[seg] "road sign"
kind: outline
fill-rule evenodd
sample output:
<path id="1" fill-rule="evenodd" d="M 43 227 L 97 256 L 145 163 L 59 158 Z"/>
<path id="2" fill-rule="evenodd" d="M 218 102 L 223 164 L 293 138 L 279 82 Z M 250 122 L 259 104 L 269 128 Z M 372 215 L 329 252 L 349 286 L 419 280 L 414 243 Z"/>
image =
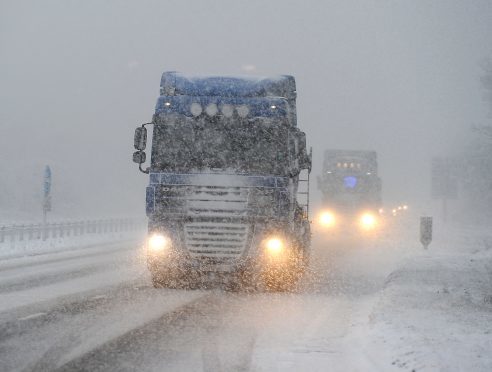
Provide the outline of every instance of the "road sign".
<path id="1" fill-rule="evenodd" d="M 432 226 L 433 224 L 432 217 L 421 217 L 420 220 L 420 241 L 424 247 L 426 249 L 427 249 L 432 240 Z"/>
<path id="2" fill-rule="evenodd" d="M 44 195 L 45 197 L 49 196 L 51 189 L 51 170 L 49 166 L 47 166 L 45 167 L 44 176 L 44 180 L 43 187 Z"/>

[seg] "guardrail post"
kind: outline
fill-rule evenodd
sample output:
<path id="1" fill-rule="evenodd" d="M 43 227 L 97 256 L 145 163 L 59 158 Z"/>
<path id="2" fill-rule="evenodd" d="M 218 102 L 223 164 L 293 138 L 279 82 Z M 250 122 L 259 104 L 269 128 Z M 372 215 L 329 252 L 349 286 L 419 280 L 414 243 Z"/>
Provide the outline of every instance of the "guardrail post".
<path id="1" fill-rule="evenodd" d="M 27 228 L 28 237 L 27 237 L 30 242 L 33 238 L 33 224 L 30 224 Z"/>
<path id="2" fill-rule="evenodd" d="M 47 237 L 46 238 L 47 232 L 47 228 L 46 224 L 43 224 L 42 229 L 42 240 L 45 241 Z"/>
<path id="3" fill-rule="evenodd" d="M 18 249 L 25 248 L 29 248 L 28 241 L 38 240 L 45 241 L 51 239 L 61 239 L 72 236 L 77 237 L 86 234 L 97 234 L 106 235 L 106 239 L 121 239 L 129 233 L 143 229 L 144 225 L 143 220 L 135 218 L 112 218 L 110 219 L 86 220 L 71 222 L 29 224 L 10 225 L 10 226 L 0 225 L 0 244 L 10 244 L 12 249 L 18 245 Z"/>

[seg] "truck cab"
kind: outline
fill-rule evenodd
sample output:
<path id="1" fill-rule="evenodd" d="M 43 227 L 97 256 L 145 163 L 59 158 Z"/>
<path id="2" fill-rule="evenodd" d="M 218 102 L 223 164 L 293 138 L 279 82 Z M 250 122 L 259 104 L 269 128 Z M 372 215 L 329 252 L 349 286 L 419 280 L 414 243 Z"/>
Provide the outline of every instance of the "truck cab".
<path id="1" fill-rule="evenodd" d="M 298 199 L 300 177 L 311 169 L 311 159 L 306 150 L 305 134 L 297 128 L 295 79 L 290 75 L 266 78 L 211 76 L 190 76 L 174 72 L 165 72 L 162 76 L 160 93 L 152 120 L 136 129 L 134 159 L 141 171 L 149 175 L 149 184 L 146 190 L 146 212 L 149 219 L 147 246 L 147 262 L 155 286 L 169 286 L 178 280 L 190 283 L 200 277 L 223 276 L 247 279 L 254 284 L 282 287 L 296 281 L 309 259 L 310 233 L 307 203 L 301 204 Z M 153 126 L 150 166 L 144 169 L 147 132 L 146 126 Z"/>
<path id="2" fill-rule="evenodd" d="M 378 175 L 377 155 L 375 151 L 343 150 L 331 150 L 325 150 L 322 174 L 318 178 L 318 187 L 322 193 L 322 202 L 323 208 L 318 217 L 319 224 L 327 230 L 335 231 L 366 232 L 376 230 L 380 224 L 379 214 L 381 207 L 381 181 Z"/>

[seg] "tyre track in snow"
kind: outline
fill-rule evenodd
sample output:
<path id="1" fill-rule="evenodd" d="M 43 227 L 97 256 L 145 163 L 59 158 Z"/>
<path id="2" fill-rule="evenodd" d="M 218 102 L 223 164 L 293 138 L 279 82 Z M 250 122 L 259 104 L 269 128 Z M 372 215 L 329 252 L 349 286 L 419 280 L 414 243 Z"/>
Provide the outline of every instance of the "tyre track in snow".
<path id="1" fill-rule="evenodd" d="M 364 300 L 378 292 L 384 282 L 384 273 L 379 273 L 370 281 L 360 272 L 347 271 L 342 268 L 335 270 L 336 263 L 345 260 L 349 262 L 344 264 L 345 268 L 352 266 L 353 251 L 338 252 L 324 252 L 294 293 L 233 293 L 216 290 L 202 298 L 127 333 L 59 367 L 58 371 L 82 370 L 91 371 L 122 370 L 177 371 L 184 370 L 229 371 L 267 370 L 283 362 L 288 371 L 290 363 L 307 362 L 314 359 L 320 363 L 336 363 L 338 371 L 349 367 L 352 347 L 346 349 L 344 340 L 351 331 L 351 322 L 363 322 L 372 306 Z M 279 360 L 273 359 L 268 354 L 280 356 Z M 364 303 L 364 308 L 356 309 L 360 303 Z M 367 357 L 363 355 L 358 357 L 366 362 Z M 361 265 L 368 265 L 363 259 Z"/>
<path id="2" fill-rule="evenodd" d="M 37 371 L 102 370 L 189 370 L 226 371 L 269 370 L 281 366 L 286 370 L 295 370 L 303 366 L 316 370 L 343 370 L 353 365 L 351 358 L 357 340 L 350 337 L 352 323 L 363 323 L 371 309 L 371 301 L 364 300 L 373 297 L 379 290 L 385 274 L 369 259 L 371 254 L 347 251 L 333 253 L 326 250 L 318 250 L 318 256 L 313 261 L 313 267 L 295 293 L 258 293 L 226 292 L 219 290 L 199 291 L 157 289 L 151 288 L 148 276 L 116 286 L 101 286 L 82 295 L 75 294 L 64 302 L 59 297 L 51 301 L 12 310 L 2 324 L 10 324 L 0 329 L 10 342 L 0 341 L 0 369 Z M 20 356 L 22 349 L 26 351 L 26 358 L 7 359 L 3 356 Z M 367 365 L 365 357 L 358 355 L 363 365 Z M 357 310 L 362 303 L 365 307 Z M 6 359 L 9 364 L 2 366 Z"/>
<path id="3" fill-rule="evenodd" d="M 132 330 L 121 336 L 102 345 L 79 357 L 72 360 L 56 369 L 56 371 L 85 371 L 157 370 L 167 370 L 246 371 L 250 369 L 251 359 L 256 337 L 256 330 L 246 325 L 237 333 L 237 327 L 229 328 L 228 318 L 236 307 L 236 299 L 241 298 L 241 294 L 224 293 L 219 291 L 205 292 L 202 297 L 162 315 L 161 317 Z M 45 359 L 35 365 L 35 370 L 46 370 L 52 367 Z M 233 353 L 224 352 L 224 347 L 232 348 Z M 224 345 L 224 340 L 231 341 L 228 345 Z"/>
<path id="4" fill-rule="evenodd" d="M 84 353 L 78 355 L 71 352 L 76 345 L 82 342 L 76 335 L 67 335 L 51 348 L 38 360 L 27 369 L 34 371 L 84 371 L 113 370 L 117 371 L 126 370 L 140 370 L 144 365 L 147 370 L 150 364 L 160 364 L 153 357 L 157 356 L 171 359 L 173 355 L 181 353 L 193 343 L 194 337 L 190 337 L 185 333 L 191 326 L 189 320 L 202 312 L 215 301 L 214 293 L 195 291 L 174 291 L 186 295 L 191 295 L 192 299 L 177 307 L 163 310 L 157 317 L 141 324 L 99 345 L 93 345 Z M 176 343 L 176 336 L 179 332 L 182 336 L 182 343 Z M 171 339 L 174 345 L 169 345 L 169 349 L 165 350 L 165 346 Z M 213 370 L 219 370 L 215 364 Z"/>
<path id="5" fill-rule="evenodd" d="M 0 326 L 0 370 L 51 371 L 63 362 L 63 358 L 69 354 L 73 357 L 88 352 L 93 348 L 133 329 L 141 327 L 148 322 L 177 307 L 204 296 L 200 291 L 189 292 L 172 290 L 163 290 L 158 293 L 148 285 L 148 281 L 138 280 L 111 287 L 107 287 L 62 299 L 58 299 L 51 302 L 28 307 L 19 311 L 3 314 Z"/>
<path id="6" fill-rule="evenodd" d="M 103 244 L 57 251 L 23 256 L 8 257 L 0 259 L 0 272 L 21 268 L 25 269 L 29 267 L 50 264 L 65 261 L 70 261 L 93 257 L 120 252 L 134 250 L 140 245 L 136 242 L 132 243 Z"/>
<path id="7" fill-rule="evenodd" d="M 0 294 L 24 290 L 48 285 L 72 279 L 80 278 L 86 276 L 87 276 L 116 267 L 115 264 L 121 264 L 125 261 L 119 261 L 121 262 L 116 262 L 92 265 L 87 265 L 87 266 L 75 269 L 62 270 L 50 273 L 39 275 L 31 275 L 20 279 L 4 281 L 0 282 Z"/>
<path id="8" fill-rule="evenodd" d="M 105 269 L 105 266 L 119 266 L 132 259 L 131 255 L 131 251 L 136 251 L 135 247 L 121 247 L 118 249 L 106 249 L 104 247 L 99 247 L 99 251 L 86 252 L 82 251 L 72 252 L 63 252 L 62 257 L 58 254 L 48 254 L 44 256 L 30 256 L 19 259 L 6 260 L 0 261 L 0 293 L 9 291 L 26 289 L 37 285 L 50 284 L 56 281 L 56 276 L 59 275 L 60 281 L 79 276 L 80 273 L 87 269 L 88 274 Z"/>
<path id="9" fill-rule="evenodd" d="M 92 247 L 89 252 L 81 251 L 72 251 L 33 257 L 0 261 L 0 312 L 15 311 L 15 308 L 33 305 L 40 302 L 48 302 L 77 293 L 82 293 L 106 286 L 111 286 L 134 280 L 146 274 L 145 265 L 141 256 L 141 251 L 135 248 L 135 245 L 127 245 L 123 244 L 117 249 L 112 249 L 108 251 L 106 246 Z"/>

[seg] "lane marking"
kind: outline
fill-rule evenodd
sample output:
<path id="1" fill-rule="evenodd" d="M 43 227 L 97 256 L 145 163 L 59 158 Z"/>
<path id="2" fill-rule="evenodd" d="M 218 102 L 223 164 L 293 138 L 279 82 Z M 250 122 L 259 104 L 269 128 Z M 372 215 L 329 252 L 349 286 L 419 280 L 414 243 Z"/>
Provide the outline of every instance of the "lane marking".
<path id="1" fill-rule="evenodd" d="M 92 297 L 91 296 L 91 300 L 95 300 L 104 299 L 108 296 L 104 295 L 97 295 Z"/>
<path id="2" fill-rule="evenodd" d="M 47 313 L 41 312 L 39 313 L 32 314 L 21 318 L 18 318 L 19 321 L 22 321 L 34 319 L 41 317 L 45 315 L 47 315 Z"/>

